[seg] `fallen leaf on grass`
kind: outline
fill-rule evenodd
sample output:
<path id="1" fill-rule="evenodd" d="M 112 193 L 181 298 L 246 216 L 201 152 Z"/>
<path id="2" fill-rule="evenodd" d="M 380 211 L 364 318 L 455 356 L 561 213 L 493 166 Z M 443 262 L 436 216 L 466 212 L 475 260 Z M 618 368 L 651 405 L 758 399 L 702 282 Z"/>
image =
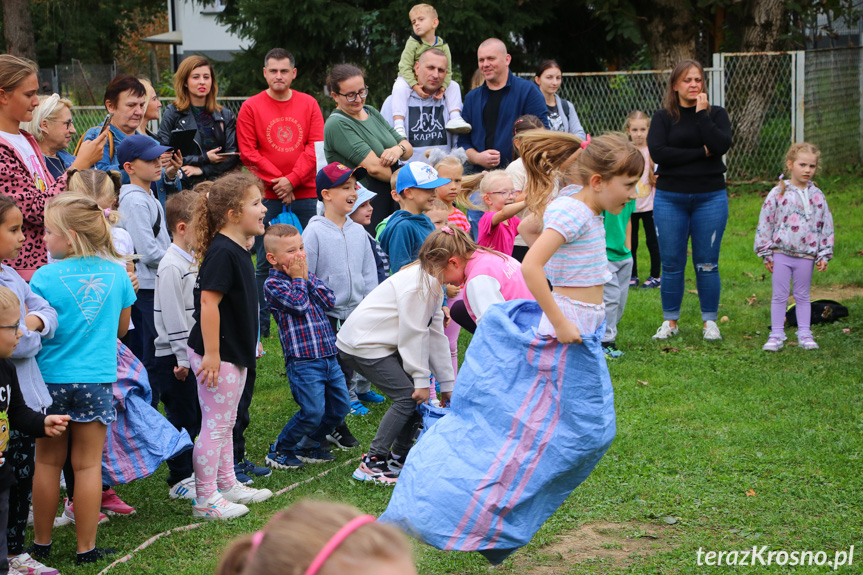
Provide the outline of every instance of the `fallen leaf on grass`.
<path id="1" fill-rule="evenodd" d="M 754 496 L 757 494 L 751 489 L 750 489 L 745 492 L 746 497 L 747 496 Z"/>
<path id="2" fill-rule="evenodd" d="M 661 352 L 664 353 L 675 353 L 681 351 L 677 348 L 673 347 L 663 347 L 665 348 L 661 348 Z"/>
<path id="3" fill-rule="evenodd" d="M 720 318 L 720 322 L 723 323 L 727 323 L 730 321 L 728 316 L 723 316 Z"/>
<path id="4" fill-rule="evenodd" d="M 693 289 L 690 289 L 686 291 L 689 293 L 691 293 L 697 295 L 698 293 L 698 291 Z"/>
<path id="5" fill-rule="evenodd" d="M 662 518 L 662 520 L 665 524 L 672 525 L 677 523 L 677 519 L 673 517 L 669 516 Z"/>
<path id="6" fill-rule="evenodd" d="M 863 256 L 863 250 L 861 250 L 857 252 L 856 256 Z"/>
<path id="7" fill-rule="evenodd" d="M 638 380 L 637 379 L 637 383 L 641 384 L 645 386 L 646 386 L 650 383 L 648 381 Z"/>
<path id="8" fill-rule="evenodd" d="M 757 302 L 757 297 L 754 293 L 751 297 L 747 297 L 746 300 L 748 305 L 751 306 L 755 305 Z"/>
<path id="9" fill-rule="evenodd" d="M 744 271 L 743 274 L 744 275 L 754 280 L 755 278 L 755 276 L 753 274 L 746 271 Z"/>
<path id="10" fill-rule="evenodd" d="M 741 336 L 745 339 L 753 339 L 752 336 L 745 335 Z"/>

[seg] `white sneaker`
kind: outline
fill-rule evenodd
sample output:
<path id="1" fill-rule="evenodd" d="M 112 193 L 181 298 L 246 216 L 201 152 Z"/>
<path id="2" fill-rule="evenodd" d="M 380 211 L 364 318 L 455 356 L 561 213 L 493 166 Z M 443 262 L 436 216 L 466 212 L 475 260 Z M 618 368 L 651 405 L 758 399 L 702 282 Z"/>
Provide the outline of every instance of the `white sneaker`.
<path id="1" fill-rule="evenodd" d="M 394 128 L 397 133 L 401 136 L 405 138 L 407 137 L 405 128 L 401 125 L 396 125 Z"/>
<path id="2" fill-rule="evenodd" d="M 224 491 L 219 491 L 225 499 L 234 503 L 255 503 L 264 501 L 272 497 L 273 493 L 268 489 L 257 489 L 245 486 L 237 481 L 232 488 Z"/>
<path id="3" fill-rule="evenodd" d="M 198 518 L 204 518 L 210 520 L 225 520 L 243 516 L 249 513 L 249 509 L 244 505 L 231 502 L 224 498 L 220 492 L 216 491 L 206 500 L 199 503 L 196 498 L 193 508 L 193 517 Z"/>
<path id="4" fill-rule="evenodd" d="M 177 483 L 169 489 L 169 496 L 171 500 L 181 499 L 194 500 L 196 497 L 195 476 L 193 475 Z"/>
<path id="5" fill-rule="evenodd" d="M 716 322 L 709 319 L 705 324 L 703 331 L 703 339 L 709 341 L 718 341 L 722 340 L 721 334 L 718 326 Z"/>
<path id="6" fill-rule="evenodd" d="M 33 558 L 28 553 L 24 553 L 15 557 L 9 558 L 9 565 L 10 573 L 18 573 L 30 575 L 60 575 L 59 571 L 45 565 Z"/>
<path id="7" fill-rule="evenodd" d="M 670 322 L 665 320 L 657 331 L 655 335 L 652 336 L 653 339 L 664 340 L 676 335 L 679 331 L 678 327 L 671 327 Z"/>
<path id="8" fill-rule="evenodd" d="M 451 119 L 446 123 L 445 128 L 448 132 L 456 134 L 468 133 L 472 131 L 472 126 L 468 123 L 460 116 Z"/>

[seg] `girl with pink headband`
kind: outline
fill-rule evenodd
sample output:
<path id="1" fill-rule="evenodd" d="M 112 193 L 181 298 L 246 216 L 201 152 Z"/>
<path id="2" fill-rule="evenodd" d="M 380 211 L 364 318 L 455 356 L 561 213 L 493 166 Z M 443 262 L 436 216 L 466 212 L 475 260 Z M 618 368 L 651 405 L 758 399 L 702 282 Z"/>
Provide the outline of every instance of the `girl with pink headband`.
<path id="1" fill-rule="evenodd" d="M 412 561 L 410 544 L 404 535 L 394 527 L 380 523 L 371 515 L 363 515 L 358 509 L 345 505 L 326 502 L 300 501 L 278 514 L 261 530 L 236 540 L 225 552 L 216 570 L 216 575 L 247 575 L 263 573 L 277 573 L 313 575 L 335 575 L 349 572 L 353 575 L 417 575 Z"/>

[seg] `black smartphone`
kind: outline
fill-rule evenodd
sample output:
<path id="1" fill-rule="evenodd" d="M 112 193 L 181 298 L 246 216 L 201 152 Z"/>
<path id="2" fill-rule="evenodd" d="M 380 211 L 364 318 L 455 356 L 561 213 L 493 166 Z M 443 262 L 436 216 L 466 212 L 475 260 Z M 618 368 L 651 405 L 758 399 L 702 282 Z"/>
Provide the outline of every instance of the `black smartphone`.
<path id="1" fill-rule="evenodd" d="M 101 134 L 107 130 L 109 126 L 114 115 L 114 113 L 108 113 L 100 129 L 99 134 Z"/>

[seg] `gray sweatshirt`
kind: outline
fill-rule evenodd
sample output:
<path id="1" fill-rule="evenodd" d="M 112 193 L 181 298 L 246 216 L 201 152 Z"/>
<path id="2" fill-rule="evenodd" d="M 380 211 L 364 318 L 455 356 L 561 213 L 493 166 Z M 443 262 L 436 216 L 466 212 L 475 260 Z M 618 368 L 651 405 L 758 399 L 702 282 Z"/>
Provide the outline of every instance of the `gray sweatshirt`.
<path id="1" fill-rule="evenodd" d="M 327 311 L 327 315 L 344 321 L 367 294 L 378 285 L 375 258 L 364 227 L 347 218 L 344 225 L 341 229 L 333 221 L 321 216 L 313 216 L 306 227 L 302 235 L 305 248 L 309 271 L 315 274 L 328 287 L 334 291 L 336 303 L 333 309 Z"/>
<path id="2" fill-rule="evenodd" d="M 119 210 L 122 216 L 119 226 L 128 231 L 133 241 L 137 258 L 136 271 L 140 289 L 149 290 L 155 289 L 155 280 L 159 264 L 171 242 L 168 231 L 163 209 L 159 201 L 149 191 L 133 184 L 126 184 L 121 187 L 119 199 Z M 158 235 L 154 236 L 154 226 L 159 223 Z"/>
<path id="3" fill-rule="evenodd" d="M 20 302 L 21 321 L 20 328 L 23 334 L 10 359 L 15 366 L 23 399 L 28 407 L 40 413 L 45 413 L 45 408 L 51 406 L 52 401 L 35 359 L 42 346 L 42 339 L 52 338 L 58 325 L 57 313 L 44 298 L 32 292 L 27 284 L 15 270 L 8 266 L 0 264 L 0 285 L 8 288 L 15 293 Z M 25 325 L 24 318 L 28 315 L 38 316 L 44 324 L 44 329 L 40 332 L 29 331 Z"/>
<path id="4" fill-rule="evenodd" d="M 157 335 L 155 342 L 155 357 L 174 355 L 178 366 L 190 368 L 187 350 L 188 334 L 195 322 L 193 318 L 194 308 L 193 290 L 197 275 L 197 266 L 193 256 L 172 243 L 159 265 L 156 279 L 154 297 L 154 316 Z"/>

